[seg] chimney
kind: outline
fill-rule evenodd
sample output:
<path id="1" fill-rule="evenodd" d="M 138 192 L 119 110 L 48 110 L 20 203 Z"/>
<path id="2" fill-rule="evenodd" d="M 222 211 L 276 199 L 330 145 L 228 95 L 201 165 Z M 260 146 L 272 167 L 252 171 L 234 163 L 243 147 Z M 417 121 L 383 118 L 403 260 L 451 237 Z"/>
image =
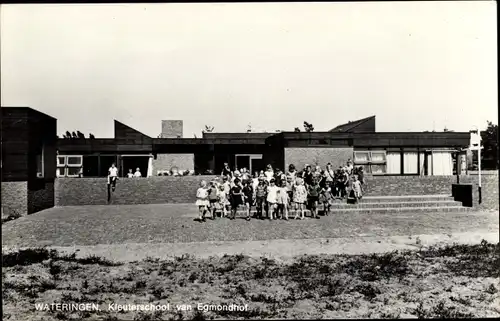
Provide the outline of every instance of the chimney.
<path id="1" fill-rule="evenodd" d="M 181 120 L 162 120 L 162 127 L 161 138 L 183 138 L 183 121 Z"/>

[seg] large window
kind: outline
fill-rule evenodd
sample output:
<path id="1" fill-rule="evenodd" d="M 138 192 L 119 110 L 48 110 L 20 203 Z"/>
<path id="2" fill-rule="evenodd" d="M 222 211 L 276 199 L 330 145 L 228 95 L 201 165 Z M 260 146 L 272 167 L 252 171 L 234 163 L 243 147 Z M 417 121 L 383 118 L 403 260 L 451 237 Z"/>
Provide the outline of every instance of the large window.
<path id="1" fill-rule="evenodd" d="M 374 175 L 382 175 L 387 173 L 387 158 L 386 151 L 382 151 L 378 150 L 379 151 L 354 151 L 354 162 L 355 166 L 361 166 L 365 169 L 365 173 L 370 173 Z"/>
<path id="2" fill-rule="evenodd" d="M 57 160 L 57 177 L 78 177 L 82 175 L 83 163 L 83 157 L 79 155 L 58 155 Z"/>
<path id="3" fill-rule="evenodd" d="M 404 174 L 418 174 L 418 169 L 419 165 L 418 160 L 418 153 L 416 152 L 404 152 L 403 156 L 404 158 L 403 163 L 404 161 Z"/>

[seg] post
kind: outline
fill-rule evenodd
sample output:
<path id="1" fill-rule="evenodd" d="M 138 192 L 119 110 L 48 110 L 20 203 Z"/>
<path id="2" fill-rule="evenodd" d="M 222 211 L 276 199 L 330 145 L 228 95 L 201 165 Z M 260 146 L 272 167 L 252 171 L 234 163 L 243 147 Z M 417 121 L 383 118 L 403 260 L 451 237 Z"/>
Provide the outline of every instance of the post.
<path id="1" fill-rule="evenodd" d="M 460 184 L 460 173 L 461 167 L 460 169 L 461 164 L 460 163 L 460 155 L 458 151 L 455 152 L 456 165 L 455 168 L 456 166 L 457 183 L 458 184 Z"/>
<path id="2" fill-rule="evenodd" d="M 478 181 L 479 179 L 478 186 L 478 199 L 480 205 L 482 203 L 482 199 L 481 180 L 481 141 L 479 137 L 479 139 L 478 154 Z M 480 133 L 478 129 L 478 136 L 479 134 Z"/>

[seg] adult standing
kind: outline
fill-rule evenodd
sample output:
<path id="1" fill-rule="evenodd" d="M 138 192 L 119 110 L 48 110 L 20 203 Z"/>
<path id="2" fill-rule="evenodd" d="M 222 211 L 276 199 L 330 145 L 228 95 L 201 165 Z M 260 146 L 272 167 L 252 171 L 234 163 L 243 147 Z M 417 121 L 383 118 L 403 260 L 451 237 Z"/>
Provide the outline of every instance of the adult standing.
<path id="1" fill-rule="evenodd" d="M 231 179 L 232 177 L 232 173 L 229 167 L 228 163 L 224 163 L 224 165 L 221 175 L 222 176 L 228 177 L 228 179 Z"/>

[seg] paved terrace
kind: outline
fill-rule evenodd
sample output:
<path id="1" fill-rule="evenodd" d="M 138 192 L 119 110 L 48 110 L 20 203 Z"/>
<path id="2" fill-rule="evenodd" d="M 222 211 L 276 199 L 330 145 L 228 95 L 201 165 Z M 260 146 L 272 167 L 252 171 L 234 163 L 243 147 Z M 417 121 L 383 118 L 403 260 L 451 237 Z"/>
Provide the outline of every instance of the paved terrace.
<path id="1" fill-rule="evenodd" d="M 409 212 L 379 213 L 336 213 L 318 220 L 310 219 L 303 220 L 275 221 L 252 219 L 249 223 L 241 217 L 233 221 L 221 218 L 203 223 L 192 221 L 197 215 L 197 208 L 191 204 L 103 205 L 53 208 L 6 223 L 2 225 L 2 247 L 55 246 L 87 246 L 103 244 L 156 243 L 180 243 L 218 241 L 254 241 L 327 238 L 373 237 L 404 236 L 424 234 L 451 234 L 471 232 L 491 232 L 498 233 L 499 219 L 498 212 L 491 211 L 469 212 L 427 212 L 413 213 Z"/>

